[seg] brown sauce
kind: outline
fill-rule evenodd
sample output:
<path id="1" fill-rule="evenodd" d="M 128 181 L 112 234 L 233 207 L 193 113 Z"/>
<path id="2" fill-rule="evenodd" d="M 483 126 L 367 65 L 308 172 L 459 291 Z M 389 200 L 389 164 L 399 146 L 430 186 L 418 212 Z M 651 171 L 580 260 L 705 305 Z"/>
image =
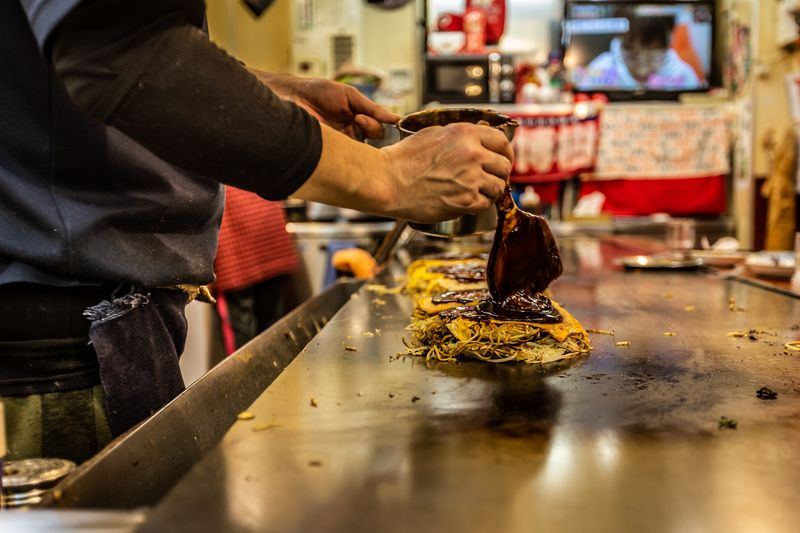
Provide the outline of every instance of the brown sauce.
<path id="1" fill-rule="evenodd" d="M 440 316 L 449 320 L 457 317 L 461 317 L 477 321 L 494 320 L 539 323 L 556 323 L 561 322 L 563 318 L 559 311 L 554 308 L 551 301 L 542 294 L 536 294 L 529 297 L 524 303 L 518 300 L 514 303 L 519 307 L 514 308 L 506 303 L 502 306 L 497 304 L 490 298 L 481 301 L 475 306 L 459 306 L 441 312 Z"/>
<path id="2" fill-rule="evenodd" d="M 442 274 L 447 278 L 454 279 L 460 282 L 469 283 L 484 281 L 487 279 L 487 266 L 481 263 L 454 263 L 456 264 L 442 265 L 428 268 L 427 271 L 433 273 L 438 273 Z"/>
<path id="3" fill-rule="evenodd" d="M 487 289 L 478 289 L 476 290 L 466 290 L 448 291 L 437 294 L 432 297 L 432 303 L 436 304 L 457 303 L 462 303 L 464 304 L 488 298 L 489 294 Z"/>
<path id="4" fill-rule="evenodd" d="M 541 294 L 551 283 L 563 273 L 563 268 L 555 239 L 544 217 L 527 213 L 516 208 L 508 187 L 496 204 L 498 215 L 498 222 L 487 268 L 487 276 L 490 298 L 482 302 L 473 312 L 487 318 L 544 323 L 560 322 L 563 318 L 547 297 Z"/>
<path id="5" fill-rule="evenodd" d="M 540 293 L 532 294 L 523 291 L 519 291 L 500 304 L 495 303 L 492 299 L 487 299 L 480 302 L 475 311 L 485 318 L 501 320 L 508 320 L 539 323 L 556 323 L 561 322 L 563 318 L 559 311 L 554 308 L 550 299 Z"/>

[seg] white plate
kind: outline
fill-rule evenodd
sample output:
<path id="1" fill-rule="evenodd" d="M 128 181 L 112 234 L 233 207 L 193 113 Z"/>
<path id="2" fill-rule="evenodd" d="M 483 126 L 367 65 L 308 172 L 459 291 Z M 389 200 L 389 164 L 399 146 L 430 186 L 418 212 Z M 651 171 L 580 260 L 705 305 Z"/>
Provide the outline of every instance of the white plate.
<path id="1" fill-rule="evenodd" d="M 766 251 L 749 254 L 745 262 L 745 268 L 754 275 L 788 279 L 792 277 L 795 269 L 795 253 L 790 251 Z"/>
<path id="2" fill-rule="evenodd" d="M 453 55 L 461 51 L 464 46 L 466 39 L 466 35 L 460 31 L 450 31 L 446 32 L 429 32 L 427 41 L 428 47 L 434 52 L 441 55 Z"/>
<path id="3" fill-rule="evenodd" d="M 690 269 L 702 266 L 703 262 L 698 258 L 686 257 L 688 258 L 678 258 L 666 255 L 656 256 L 636 255 L 638 256 L 629 256 L 619 259 L 619 263 L 629 268 L 644 269 Z"/>
<path id="4" fill-rule="evenodd" d="M 744 261 L 748 255 L 747 252 L 724 251 L 706 250 L 691 250 L 691 256 L 702 260 L 704 264 L 715 267 L 722 268 L 730 268 Z"/>

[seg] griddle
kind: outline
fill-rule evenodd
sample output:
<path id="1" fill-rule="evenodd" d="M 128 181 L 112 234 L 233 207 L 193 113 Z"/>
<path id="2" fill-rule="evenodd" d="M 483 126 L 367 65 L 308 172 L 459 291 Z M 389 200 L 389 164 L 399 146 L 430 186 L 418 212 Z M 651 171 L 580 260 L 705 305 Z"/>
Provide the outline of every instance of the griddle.
<path id="1" fill-rule="evenodd" d="M 576 238 L 559 241 L 566 274 L 551 286 L 556 299 L 590 329 L 613 330 L 615 335 L 592 334 L 593 353 L 569 361 L 547 365 L 427 362 L 421 358 L 398 357 L 412 308 L 411 300 L 402 294 L 378 294 L 362 286 L 248 408 L 256 417 L 239 422 L 153 507 L 140 531 L 275 531 L 286 532 L 415 531 L 795 531 L 799 522 L 800 453 L 800 355 L 784 352 L 783 343 L 800 337 L 800 299 L 716 276 L 713 272 L 626 271 L 612 265 L 614 259 L 640 251 L 604 239 Z M 764 385 L 779 393 L 776 400 L 760 400 L 755 392 Z M 719 428 L 721 416 L 737 420 L 737 429 Z M 392 286 L 396 268 L 386 270 L 381 281 Z M 728 331 L 753 331 L 744 337 L 727 336 Z"/>

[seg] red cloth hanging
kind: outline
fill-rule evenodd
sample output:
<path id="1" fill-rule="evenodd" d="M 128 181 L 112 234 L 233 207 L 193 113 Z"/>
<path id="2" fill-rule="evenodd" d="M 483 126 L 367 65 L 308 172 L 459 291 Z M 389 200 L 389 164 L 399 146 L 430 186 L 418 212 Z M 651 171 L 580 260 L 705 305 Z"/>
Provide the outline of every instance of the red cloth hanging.
<path id="1" fill-rule="evenodd" d="M 602 211 L 614 215 L 649 215 L 655 213 L 667 213 L 671 215 L 715 215 L 724 214 L 727 208 L 726 203 L 725 175 L 697 178 L 679 178 L 659 180 L 649 179 L 630 179 L 587 181 L 582 183 L 579 195 L 581 197 L 595 191 L 601 191 L 606 197 Z"/>
<path id="2" fill-rule="evenodd" d="M 297 268 L 299 263 L 294 242 L 285 230 L 285 218 L 280 204 L 267 201 L 253 193 L 226 186 L 226 204 L 220 231 L 218 249 L 214 265 L 217 278 L 214 284 L 215 290 L 221 292 L 240 289 L 277 276 L 294 272 Z"/>

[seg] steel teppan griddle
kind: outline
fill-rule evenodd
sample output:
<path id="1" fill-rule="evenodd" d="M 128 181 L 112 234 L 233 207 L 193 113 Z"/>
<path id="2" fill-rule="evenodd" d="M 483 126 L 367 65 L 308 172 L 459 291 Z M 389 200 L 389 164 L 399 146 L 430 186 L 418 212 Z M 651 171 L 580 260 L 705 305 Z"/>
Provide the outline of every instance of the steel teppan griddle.
<path id="1" fill-rule="evenodd" d="M 782 353 L 782 342 L 797 335 L 800 300 L 702 272 L 627 272 L 611 265 L 614 255 L 638 253 L 586 238 L 559 242 L 567 273 L 551 286 L 556 299 L 590 329 L 613 330 L 616 335 L 592 334 L 593 353 L 555 365 L 432 363 L 417 358 L 397 357 L 413 303 L 403 294 L 378 294 L 363 287 L 249 408 L 255 419 L 236 422 L 224 439 L 193 468 L 151 512 L 141 531 L 529 531 L 793 531 L 800 519 L 796 498 L 800 479 L 800 392 L 800 371 L 795 356 Z M 760 327 L 756 340 L 727 336 L 725 332 Z M 757 399 L 756 390 L 765 385 L 779 393 L 776 401 Z M 738 420 L 738 429 L 718 428 L 722 416 Z M 745 311 L 729 309 L 732 299 Z M 383 282 L 394 283 L 389 272 Z"/>

